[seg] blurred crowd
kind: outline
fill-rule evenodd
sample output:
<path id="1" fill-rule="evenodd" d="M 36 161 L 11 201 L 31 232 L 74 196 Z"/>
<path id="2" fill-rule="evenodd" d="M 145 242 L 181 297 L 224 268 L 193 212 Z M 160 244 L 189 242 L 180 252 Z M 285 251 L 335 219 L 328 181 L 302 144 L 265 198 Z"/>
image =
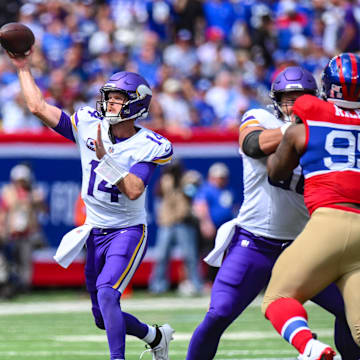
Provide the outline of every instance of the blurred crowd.
<path id="1" fill-rule="evenodd" d="M 20 163 L 12 168 L 9 175 L 10 181 L 2 186 L 0 193 L 0 298 L 10 298 L 16 294 L 30 290 L 32 279 L 32 254 L 34 249 L 44 246 L 46 242 L 44 236 L 40 222 L 40 217 L 47 212 L 48 209 L 43 192 L 36 184 L 33 172 L 30 166 L 24 163 Z"/>
<path id="2" fill-rule="evenodd" d="M 230 171 L 227 165 L 222 162 L 215 162 L 208 169 L 207 176 L 203 177 L 196 169 L 186 169 L 180 160 L 176 160 L 164 167 L 155 188 L 155 200 L 157 204 L 155 207 L 157 230 L 154 252 L 155 256 L 155 264 L 149 282 L 149 291 L 156 295 L 169 291 L 171 287 L 171 274 L 169 266 L 174 249 L 180 250 L 184 265 L 184 271 L 177 288 L 178 293 L 183 296 L 202 295 L 209 290 L 219 268 L 211 267 L 200 261 L 213 248 L 217 228 L 224 223 L 232 219 L 236 214 L 240 205 L 234 189 L 229 185 Z"/>
<path id="3" fill-rule="evenodd" d="M 154 91 L 150 117 L 146 123 L 148 127 L 173 131 L 187 131 L 195 127 L 211 127 L 236 128 L 243 113 L 251 107 L 266 107 L 269 103 L 268 92 L 272 78 L 284 67 L 297 63 L 309 70 L 319 79 L 321 71 L 329 58 L 338 53 L 347 51 L 356 52 L 360 50 L 360 0 L 306 0 L 299 2 L 292 0 L 273 1 L 269 0 L 76 0 L 29 1 L 1 0 L 0 25 L 14 21 L 24 23 L 34 31 L 36 44 L 33 56 L 33 72 L 37 82 L 45 93 L 47 100 L 60 107 L 70 114 L 84 104 L 94 106 L 101 87 L 112 73 L 123 70 L 138 72 L 148 80 Z M 10 132 L 21 130 L 39 130 L 43 126 L 26 109 L 21 95 L 16 75 L 3 51 L 0 55 L 0 123 L 3 131 Z"/>

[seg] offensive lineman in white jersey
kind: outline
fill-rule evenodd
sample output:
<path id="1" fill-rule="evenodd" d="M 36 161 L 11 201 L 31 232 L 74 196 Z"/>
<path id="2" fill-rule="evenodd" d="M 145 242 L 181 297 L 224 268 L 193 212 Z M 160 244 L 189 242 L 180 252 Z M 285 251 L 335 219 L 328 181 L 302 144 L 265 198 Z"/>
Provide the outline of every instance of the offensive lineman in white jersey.
<path id="1" fill-rule="evenodd" d="M 125 335 L 130 334 L 142 339 L 148 344 L 154 360 L 168 360 L 168 347 L 174 331 L 168 324 L 161 326 L 149 326 L 121 309 L 120 298 L 144 256 L 147 248 L 147 234 L 145 204 L 146 188 L 157 164 L 165 164 L 171 160 L 173 150 L 170 142 L 162 136 L 142 127 L 135 125 L 135 119 L 147 117 L 152 94 L 149 84 L 140 75 L 125 71 L 114 74 L 100 90 L 101 98 L 97 105 L 97 110 L 90 107 L 81 108 L 71 118 L 60 109 L 46 102 L 31 73 L 29 56 L 13 57 L 9 55 L 17 70 L 22 90 L 29 110 L 41 119 L 43 123 L 77 144 L 80 152 L 82 168 L 82 196 L 86 206 L 87 216 L 86 221 L 88 234 L 86 238 L 87 254 L 85 271 L 87 288 L 91 297 L 93 314 L 97 327 L 106 330 L 109 345 L 111 360 L 125 360 Z"/>
<path id="2" fill-rule="evenodd" d="M 300 168 L 296 168 L 291 177 L 286 181 L 279 183 L 270 182 L 267 175 L 266 156 L 275 151 L 280 142 L 285 131 L 290 124 L 290 117 L 294 100 L 305 93 L 317 94 L 316 81 L 308 71 L 297 66 L 287 68 L 277 75 L 272 84 L 270 95 L 273 101 L 276 116 L 263 109 L 250 110 L 244 114 L 240 127 L 239 142 L 243 165 L 244 200 L 237 218 L 221 226 L 217 233 L 215 249 L 204 259 L 211 265 L 220 267 L 213 285 L 209 310 L 191 338 L 186 360 L 209 360 L 214 359 L 221 336 L 226 329 L 267 285 L 270 279 L 272 267 L 280 254 L 302 230 L 309 217 L 303 201 L 303 179 Z M 358 359 L 360 353 L 352 338 L 346 322 L 343 300 L 337 287 L 333 284 L 316 296 L 312 300 L 336 316 L 335 335 L 335 343 L 343 359 L 350 360 Z M 227 254 L 221 265 L 225 250 Z M 316 360 L 319 358 L 312 357 L 307 360 Z"/>

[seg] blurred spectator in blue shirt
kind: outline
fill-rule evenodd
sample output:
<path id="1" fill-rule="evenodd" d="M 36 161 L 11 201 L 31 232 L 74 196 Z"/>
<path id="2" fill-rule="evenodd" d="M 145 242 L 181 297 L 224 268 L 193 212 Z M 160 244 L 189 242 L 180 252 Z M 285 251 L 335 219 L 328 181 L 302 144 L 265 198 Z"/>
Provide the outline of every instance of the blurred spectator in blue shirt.
<path id="1" fill-rule="evenodd" d="M 17 83 L 17 76 L 13 68 L 10 64 L 6 59 L 7 58 L 0 57 L 0 83 L 2 86 L 7 85 L 11 83 L 16 81 Z M 1 99 L 0 99 L 1 102 L 3 100 Z"/>
<path id="2" fill-rule="evenodd" d="M 211 27 L 215 27 L 220 28 L 223 32 L 225 36 L 226 42 L 231 40 L 232 29 L 236 19 L 236 15 L 233 3 L 228 0 L 205 0 L 203 5 L 204 9 L 205 18 L 207 23 L 207 28 Z"/>
<path id="3" fill-rule="evenodd" d="M 186 97 L 191 105 L 191 114 L 192 122 L 191 127 L 210 127 L 218 125 L 218 119 L 212 106 L 205 101 L 206 90 L 207 92 L 212 85 L 212 83 L 208 80 L 204 78 L 196 82 L 195 86 L 192 85 L 191 81 L 184 81 L 184 93 Z"/>
<path id="4" fill-rule="evenodd" d="M 166 42 L 170 40 L 171 35 L 171 24 L 173 20 L 174 15 L 172 2 L 168 0 L 147 0 L 146 8 L 148 13 L 148 19 L 147 23 L 150 30 L 156 32 L 161 39 Z"/>
<path id="5" fill-rule="evenodd" d="M 278 44 L 279 48 L 286 51 L 290 49 L 291 40 L 293 36 L 300 34 L 308 36 L 310 35 L 311 24 L 309 20 L 310 20 L 306 13 L 299 8 L 294 0 L 281 0 L 278 4 L 278 12 L 276 20 L 276 26 L 278 34 Z"/>
<path id="6" fill-rule="evenodd" d="M 195 216 L 199 219 L 199 223 L 202 240 L 201 253 L 204 254 L 209 252 L 214 247 L 214 241 L 217 229 L 224 223 L 231 220 L 234 216 L 235 206 L 234 202 L 235 198 L 234 191 L 228 187 L 228 182 L 230 173 L 228 168 L 223 162 L 217 162 L 210 166 L 208 172 L 207 181 L 200 187 L 194 200 L 193 207 Z M 217 271 L 217 268 L 209 267 L 208 269 L 207 280 L 213 281 Z"/>
<path id="7" fill-rule="evenodd" d="M 157 82 L 157 74 L 161 65 L 161 58 L 159 48 L 159 40 L 158 35 L 154 32 L 150 31 L 146 31 L 143 35 L 143 41 L 140 47 L 133 54 L 131 59 L 136 69 L 135 71 L 143 76 L 149 83 L 151 87 L 155 86 Z"/>
<path id="8" fill-rule="evenodd" d="M 60 19 L 54 18 L 48 25 L 43 37 L 42 44 L 42 49 L 52 68 L 55 68 L 61 66 L 64 60 L 64 55 L 66 51 L 72 44 L 71 37 L 64 28 L 62 23 Z"/>
<path id="9" fill-rule="evenodd" d="M 234 194 L 232 190 L 228 188 L 228 182 L 230 173 L 228 168 L 223 162 L 217 162 L 209 167 L 207 180 L 200 188 L 194 201 L 194 210 L 200 221 L 200 229 L 204 237 L 208 239 L 213 239 L 216 233 L 216 229 L 220 227 L 224 223 L 232 219 L 234 215 Z"/>

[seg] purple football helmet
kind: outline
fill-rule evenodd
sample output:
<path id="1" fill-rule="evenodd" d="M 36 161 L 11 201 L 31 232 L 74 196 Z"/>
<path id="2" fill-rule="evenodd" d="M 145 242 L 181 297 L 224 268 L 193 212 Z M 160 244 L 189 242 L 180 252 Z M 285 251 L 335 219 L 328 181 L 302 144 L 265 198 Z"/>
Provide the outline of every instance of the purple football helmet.
<path id="1" fill-rule="evenodd" d="M 318 96 L 318 89 L 315 78 L 313 76 L 310 72 L 303 68 L 298 66 L 292 66 L 286 68 L 277 75 L 271 85 L 270 97 L 272 100 L 276 115 L 279 119 L 283 119 L 285 121 L 290 121 L 287 116 L 283 111 L 281 107 L 281 102 L 282 94 L 290 92 L 299 92 L 308 93 L 313 95 Z"/>
<path id="2" fill-rule="evenodd" d="M 100 90 L 101 96 L 101 100 L 97 102 L 97 109 L 112 125 L 127 120 L 144 119 L 148 114 L 149 107 L 152 96 L 152 92 L 148 83 L 143 77 L 136 73 L 125 71 L 124 71 L 113 74 L 110 78 L 107 83 L 104 84 Z M 114 92 L 114 91 L 123 93 L 127 98 L 127 100 L 118 114 L 112 114 L 107 111 L 108 103 L 108 96 L 109 92 Z"/>

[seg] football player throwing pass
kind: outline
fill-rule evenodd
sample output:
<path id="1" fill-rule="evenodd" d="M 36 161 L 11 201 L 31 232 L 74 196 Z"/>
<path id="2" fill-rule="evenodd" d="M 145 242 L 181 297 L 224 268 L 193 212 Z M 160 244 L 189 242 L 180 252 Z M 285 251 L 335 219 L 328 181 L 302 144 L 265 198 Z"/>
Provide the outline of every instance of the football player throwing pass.
<path id="1" fill-rule="evenodd" d="M 156 166 L 168 163 L 171 159 L 173 151 L 171 143 L 165 138 L 154 132 L 135 124 L 135 120 L 146 117 L 148 113 L 152 92 L 146 80 L 138 74 L 125 71 L 113 74 L 100 90 L 101 100 L 97 102 L 97 109 L 87 106 L 83 107 L 70 116 L 57 107 L 46 102 L 31 73 L 29 56 L 10 57 L 17 70 L 23 93 L 29 110 L 41 119 L 43 123 L 77 144 L 80 153 L 82 170 L 82 197 L 86 205 L 86 226 L 87 232 L 86 243 L 87 253 L 85 271 L 87 289 L 90 294 L 95 325 L 106 330 L 110 352 L 111 360 L 125 360 L 125 335 L 130 334 L 142 339 L 148 344 L 154 360 L 167 360 L 169 343 L 174 331 L 168 324 L 161 326 L 149 326 L 121 309 L 120 298 L 143 258 L 147 247 L 147 231 L 145 206 L 146 188 Z"/>

